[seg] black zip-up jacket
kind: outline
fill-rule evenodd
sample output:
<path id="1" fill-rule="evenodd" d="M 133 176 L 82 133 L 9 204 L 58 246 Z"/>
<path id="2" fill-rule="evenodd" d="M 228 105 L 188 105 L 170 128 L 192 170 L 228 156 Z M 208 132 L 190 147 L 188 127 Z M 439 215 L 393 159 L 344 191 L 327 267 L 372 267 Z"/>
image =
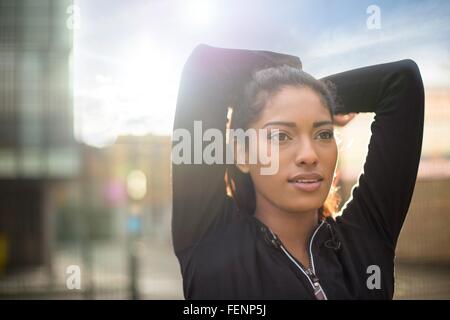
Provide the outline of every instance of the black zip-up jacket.
<path id="1" fill-rule="evenodd" d="M 396 243 L 413 194 L 421 152 L 424 116 L 424 89 L 419 69 L 412 60 L 402 60 L 347 71 L 325 77 L 335 83 L 341 106 L 335 113 L 374 112 L 375 116 L 371 126 L 372 135 L 363 169 L 349 199 L 340 211 L 340 216 L 320 221 L 310 238 L 309 247 L 311 270 L 304 270 L 282 245 L 270 229 L 251 214 L 239 211 L 231 198 L 227 197 L 224 176 L 227 164 L 173 164 L 173 206 L 172 231 L 174 250 L 180 263 L 183 279 L 184 297 L 188 299 L 392 299 L 394 290 L 394 263 Z M 274 52 L 216 48 L 205 45 L 198 45 L 184 66 L 179 90 L 174 129 L 185 128 L 194 137 L 193 122 L 201 119 L 203 132 L 209 128 L 219 129 L 225 135 L 227 108 L 234 93 L 248 81 L 252 72 L 261 68 L 283 64 L 301 67 L 300 58 Z M 180 142 L 173 140 L 174 146 Z"/>

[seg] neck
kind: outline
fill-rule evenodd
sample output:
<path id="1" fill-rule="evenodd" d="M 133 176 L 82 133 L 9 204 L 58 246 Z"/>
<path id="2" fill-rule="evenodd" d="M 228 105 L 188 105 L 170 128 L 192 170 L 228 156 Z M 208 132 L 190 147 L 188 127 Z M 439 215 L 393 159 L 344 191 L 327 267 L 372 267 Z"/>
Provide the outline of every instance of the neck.
<path id="1" fill-rule="evenodd" d="M 284 244 L 307 249 L 309 237 L 317 226 L 318 222 L 318 209 L 314 209 L 306 211 L 296 212 L 288 212 L 276 207 L 272 205 L 263 205 L 257 201 L 255 213 L 255 217 L 258 219 L 271 229 L 280 239 Z"/>

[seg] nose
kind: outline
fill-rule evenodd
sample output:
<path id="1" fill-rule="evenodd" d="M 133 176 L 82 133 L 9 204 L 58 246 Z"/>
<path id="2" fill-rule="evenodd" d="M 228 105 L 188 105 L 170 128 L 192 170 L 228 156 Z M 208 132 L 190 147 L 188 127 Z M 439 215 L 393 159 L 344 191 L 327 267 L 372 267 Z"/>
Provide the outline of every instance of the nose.
<path id="1" fill-rule="evenodd" d="M 314 165 L 316 165 L 318 161 L 318 157 L 316 152 L 310 139 L 304 139 L 302 140 L 297 148 L 297 150 L 295 158 L 295 162 L 297 166 Z"/>

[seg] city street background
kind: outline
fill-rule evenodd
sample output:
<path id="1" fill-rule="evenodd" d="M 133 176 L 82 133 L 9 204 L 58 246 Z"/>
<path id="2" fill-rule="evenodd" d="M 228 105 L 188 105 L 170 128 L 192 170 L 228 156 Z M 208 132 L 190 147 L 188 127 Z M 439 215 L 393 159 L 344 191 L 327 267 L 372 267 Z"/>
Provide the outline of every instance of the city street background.
<path id="1" fill-rule="evenodd" d="M 268 50 L 292 54 L 301 58 L 305 70 L 317 78 L 348 69 L 403 59 L 413 59 L 419 65 L 425 86 L 425 126 L 422 155 L 414 194 L 396 251 L 396 299 L 450 299 L 450 38 L 449 1 L 368 1 L 282 1 L 248 1 L 68 0 L 0 0 L 0 299 L 184 299 L 180 268 L 171 244 L 171 134 L 179 80 L 184 63 L 194 47 L 200 43 L 221 47 Z M 373 114 L 359 114 L 347 127 L 337 130 L 341 142 L 339 146 L 340 193 L 344 204 L 361 171 L 366 155 Z M 71 289 L 66 285 L 72 274 L 67 272 L 70 266 L 80 267 L 81 289 Z"/>

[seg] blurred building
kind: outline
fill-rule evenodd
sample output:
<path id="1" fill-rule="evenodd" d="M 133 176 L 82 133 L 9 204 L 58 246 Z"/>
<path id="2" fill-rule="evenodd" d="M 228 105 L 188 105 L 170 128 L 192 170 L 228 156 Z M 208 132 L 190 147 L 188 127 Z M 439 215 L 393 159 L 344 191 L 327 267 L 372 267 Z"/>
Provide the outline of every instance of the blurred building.
<path id="1" fill-rule="evenodd" d="M 34 266 L 43 265 L 50 266 L 53 234 L 52 223 L 54 216 L 54 192 L 78 173 L 79 161 L 77 147 L 73 137 L 72 94 L 70 72 L 70 59 L 73 39 L 72 31 L 67 22 L 68 17 L 67 9 L 73 2 L 68 0 L 0 0 L 0 270 L 12 271 Z"/>
<path id="2" fill-rule="evenodd" d="M 80 179 L 73 184 L 75 188 L 79 187 L 79 193 L 82 200 L 82 207 L 75 210 L 71 219 L 79 219 L 78 211 L 91 211 L 90 218 L 91 224 L 96 230 L 90 234 L 95 238 L 118 239 L 126 235 L 127 216 L 132 215 L 140 216 L 140 228 L 144 237 L 160 240 L 164 242 L 170 241 L 171 189 L 170 185 L 171 151 L 171 136 L 159 136 L 150 134 L 145 136 L 120 136 L 115 144 L 100 149 L 84 145 L 81 150 L 82 163 L 80 175 Z M 73 223 L 66 223 L 58 229 L 62 236 L 75 232 L 69 232 L 66 228 L 77 225 Z M 142 176 L 142 181 L 129 181 L 136 172 Z M 133 192 L 138 193 L 137 197 L 133 197 Z"/>

